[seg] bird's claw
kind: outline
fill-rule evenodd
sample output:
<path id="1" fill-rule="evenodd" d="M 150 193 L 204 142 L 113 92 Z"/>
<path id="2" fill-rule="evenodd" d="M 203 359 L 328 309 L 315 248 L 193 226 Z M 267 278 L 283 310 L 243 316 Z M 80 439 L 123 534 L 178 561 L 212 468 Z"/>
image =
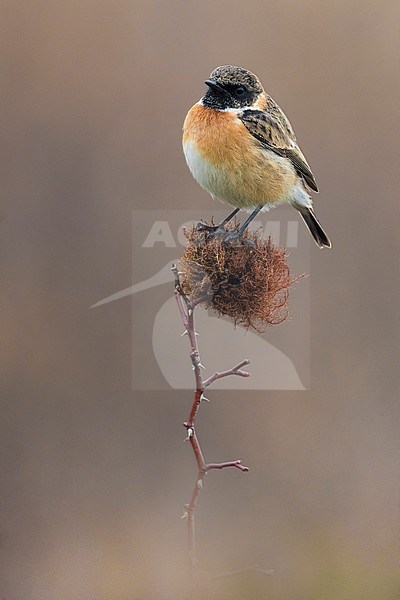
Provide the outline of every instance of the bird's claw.
<path id="1" fill-rule="evenodd" d="M 204 232 L 211 233 L 216 232 L 219 226 L 217 225 L 210 225 L 202 221 L 199 221 L 196 226 L 196 231 L 200 232 Z"/>

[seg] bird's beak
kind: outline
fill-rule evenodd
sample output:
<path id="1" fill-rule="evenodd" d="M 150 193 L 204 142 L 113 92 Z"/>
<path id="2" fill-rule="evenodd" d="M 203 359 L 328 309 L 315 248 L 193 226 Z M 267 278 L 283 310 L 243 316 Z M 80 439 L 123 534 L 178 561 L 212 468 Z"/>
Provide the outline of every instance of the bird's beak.
<path id="1" fill-rule="evenodd" d="M 224 88 L 214 81 L 212 80 L 206 80 L 205 83 L 210 89 L 220 94 L 227 94 L 227 92 Z"/>

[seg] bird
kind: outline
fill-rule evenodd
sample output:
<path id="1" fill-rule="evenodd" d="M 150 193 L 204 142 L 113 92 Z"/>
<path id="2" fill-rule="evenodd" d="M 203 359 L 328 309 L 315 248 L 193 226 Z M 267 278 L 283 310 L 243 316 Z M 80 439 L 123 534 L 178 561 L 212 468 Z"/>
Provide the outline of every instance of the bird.
<path id="1" fill-rule="evenodd" d="M 299 146 L 293 129 L 288 119 L 280 107 L 264 89 L 258 77 L 250 71 L 239 66 L 225 65 L 215 68 L 205 82 L 207 89 L 205 94 L 188 112 L 184 121 L 182 145 L 186 162 L 195 180 L 215 198 L 232 205 L 236 209 L 214 229 L 221 230 L 241 209 L 252 213 L 236 232 L 240 236 L 259 212 L 287 203 L 298 210 L 318 246 L 331 248 L 331 242 L 315 215 L 309 191 L 319 192 L 316 180 L 306 159 Z"/>

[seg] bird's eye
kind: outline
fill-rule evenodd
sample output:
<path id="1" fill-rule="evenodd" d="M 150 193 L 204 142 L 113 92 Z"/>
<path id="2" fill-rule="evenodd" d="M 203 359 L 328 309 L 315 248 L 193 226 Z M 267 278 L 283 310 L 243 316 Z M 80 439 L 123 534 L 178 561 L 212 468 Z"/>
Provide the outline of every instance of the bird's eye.
<path id="1" fill-rule="evenodd" d="M 243 86 L 238 86 L 235 90 L 235 94 L 240 97 L 241 96 L 243 96 L 246 90 L 245 89 Z"/>

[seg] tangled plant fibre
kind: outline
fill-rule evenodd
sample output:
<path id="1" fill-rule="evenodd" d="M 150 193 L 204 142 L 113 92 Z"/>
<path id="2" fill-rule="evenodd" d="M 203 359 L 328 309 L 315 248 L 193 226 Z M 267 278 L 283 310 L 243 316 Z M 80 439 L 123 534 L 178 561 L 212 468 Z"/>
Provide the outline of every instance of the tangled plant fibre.
<path id="1" fill-rule="evenodd" d="M 268 326 L 281 323 L 287 318 L 289 286 L 298 279 L 291 277 L 285 249 L 275 246 L 270 237 L 266 241 L 262 236 L 262 230 L 246 231 L 240 240 L 231 239 L 223 233 L 211 234 L 207 229 L 194 226 L 185 232 L 188 243 L 180 262 L 182 289 L 192 302 L 214 310 L 218 316 L 225 316 L 231 318 L 235 324 L 262 333 Z M 226 227 L 226 232 L 235 232 L 241 225 L 235 222 Z"/>

